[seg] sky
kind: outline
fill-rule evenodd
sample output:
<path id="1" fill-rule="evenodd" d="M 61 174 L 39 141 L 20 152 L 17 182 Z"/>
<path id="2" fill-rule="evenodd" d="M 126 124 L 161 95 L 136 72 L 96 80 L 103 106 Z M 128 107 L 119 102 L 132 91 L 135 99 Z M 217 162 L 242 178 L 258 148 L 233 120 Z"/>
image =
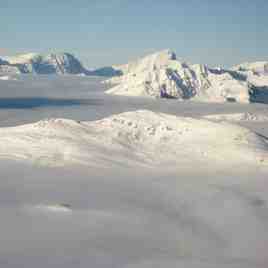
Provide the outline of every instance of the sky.
<path id="1" fill-rule="evenodd" d="M 123 63 L 152 52 L 168 48 L 174 50 L 179 58 L 192 63 L 204 63 L 214 66 L 231 66 L 245 61 L 268 60 L 268 0 L 227 0 L 223 1 L 211 0 L 114 0 L 0 0 L 0 32 L 1 36 L 0 51 L 0 56 L 31 52 L 69 52 L 79 57 L 87 67 L 97 67 Z"/>

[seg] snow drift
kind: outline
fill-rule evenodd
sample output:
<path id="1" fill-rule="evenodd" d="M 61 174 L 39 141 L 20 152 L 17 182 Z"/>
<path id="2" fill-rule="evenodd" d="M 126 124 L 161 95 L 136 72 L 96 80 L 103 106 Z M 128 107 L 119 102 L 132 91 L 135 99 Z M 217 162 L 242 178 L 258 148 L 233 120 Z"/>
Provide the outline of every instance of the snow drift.
<path id="1" fill-rule="evenodd" d="M 241 164 L 265 164 L 267 160 L 267 144 L 264 138 L 244 128 L 229 124 L 211 122 L 203 119 L 198 119 L 181 117 L 141 110 L 142 111 L 128 112 L 111 116 L 101 120 L 89 122 L 81 122 L 64 119 L 50 119 L 31 124 L 0 129 L 0 157 L 4 158 L 31 161 L 39 164 L 57 166 L 67 164 L 79 164 L 104 167 L 119 166 L 137 166 L 176 168 L 191 167 L 195 164 L 221 166 Z"/>

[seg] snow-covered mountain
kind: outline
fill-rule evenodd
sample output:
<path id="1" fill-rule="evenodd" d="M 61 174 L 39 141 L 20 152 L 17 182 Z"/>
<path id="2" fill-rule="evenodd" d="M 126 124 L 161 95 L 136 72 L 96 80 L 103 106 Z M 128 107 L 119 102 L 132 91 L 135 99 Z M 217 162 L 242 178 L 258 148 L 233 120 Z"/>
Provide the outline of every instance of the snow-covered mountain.
<path id="1" fill-rule="evenodd" d="M 5 158 L 29 161 L 46 165 L 60 165 L 77 163 L 92 166 L 110 167 L 114 165 L 127 166 L 144 166 L 153 167 L 163 165 L 167 168 L 190 167 L 194 163 L 198 163 L 201 167 L 213 162 L 215 166 L 255 165 L 266 165 L 268 158 L 266 140 L 247 129 L 234 125 L 211 122 L 203 119 L 199 119 L 180 117 L 143 110 L 139 110 L 111 116 L 98 121 L 82 122 L 64 119 L 50 119 L 31 124 L 0 129 L 0 157 Z"/>
<path id="2" fill-rule="evenodd" d="M 117 70 L 121 70 L 124 75 L 117 77 L 113 77 L 105 82 L 112 86 L 106 93 L 111 94 L 133 96 L 150 96 L 157 97 L 164 96 L 168 98 L 185 99 L 189 99 L 205 101 L 222 102 L 226 101 L 249 102 L 251 97 L 251 92 L 248 83 L 248 74 L 239 71 L 235 69 L 227 70 L 218 68 L 214 69 L 202 64 L 197 64 L 193 65 L 178 61 L 175 53 L 169 50 L 164 50 L 125 65 L 117 66 Z"/>
<path id="3" fill-rule="evenodd" d="M 257 62 L 246 63 L 240 64 L 238 65 L 233 67 L 232 69 L 236 71 L 247 73 L 251 73 L 257 75 L 264 75 L 262 74 L 268 75 L 268 62 L 266 61 L 259 61 Z"/>
<path id="4" fill-rule="evenodd" d="M 212 102 L 223 102 L 227 101 L 247 103 L 251 101 L 262 101 L 268 98 L 268 62 L 262 62 L 246 63 L 238 65 L 230 69 L 210 68 L 206 65 L 202 64 L 190 64 L 177 60 L 176 54 L 170 50 L 164 50 L 147 56 L 127 64 L 117 66 L 105 67 L 93 70 L 87 70 L 78 59 L 71 54 L 67 53 L 49 54 L 44 55 L 40 54 L 30 53 L 14 57 L 10 57 L 0 60 L 0 75 L 5 75 L 26 73 L 35 74 L 77 74 L 95 76 L 111 77 L 106 82 L 111 88 L 105 92 L 109 94 L 132 96 L 143 96 L 173 98 L 183 100 L 191 99 L 192 100 Z"/>
<path id="5" fill-rule="evenodd" d="M 43 55 L 41 54 L 29 53 L 13 57 L 7 57 L 5 63 L 0 63 L 0 71 L 5 73 L 9 71 L 16 73 L 23 73 L 44 74 L 87 74 L 87 70 L 83 66 L 80 61 L 71 54 L 67 53 L 49 54 Z"/>

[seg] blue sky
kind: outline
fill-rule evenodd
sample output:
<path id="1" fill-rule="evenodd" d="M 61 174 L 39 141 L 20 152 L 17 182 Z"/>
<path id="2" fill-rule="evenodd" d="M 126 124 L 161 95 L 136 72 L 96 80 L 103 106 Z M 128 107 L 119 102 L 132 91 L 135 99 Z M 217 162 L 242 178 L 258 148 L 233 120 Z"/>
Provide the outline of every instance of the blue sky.
<path id="1" fill-rule="evenodd" d="M 17 53 L 32 52 L 65 51 L 72 52 L 86 62 L 89 67 L 94 67 L 122 63 L 153 51 L 169 48 L 175 50 L 179 58 L 195 63 L 207 63 L 211 65 L 229 66 L 243 61 L 268 60 L 268 0 L 262 0 L 227 0 L 223 1 L 211 0 L 153 0 L 64 0 L 0 0 L 0 30 L 1 36 L 0 55 Z"/>

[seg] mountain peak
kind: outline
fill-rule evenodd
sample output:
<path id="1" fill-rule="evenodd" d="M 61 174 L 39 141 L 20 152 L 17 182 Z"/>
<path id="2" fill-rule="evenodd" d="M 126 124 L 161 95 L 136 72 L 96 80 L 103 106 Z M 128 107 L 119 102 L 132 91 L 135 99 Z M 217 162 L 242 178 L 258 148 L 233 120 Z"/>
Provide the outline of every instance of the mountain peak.
<path id="1" fill-rule="evenodd" d="M 246 82 L 246 78 L 237 72 L 220 69 L 209 69 L 206 65 L 200 64 L 191 65 L 177 60 L 176 54 L 171 49 L 166 49 L 146 56 L 130 63 L 116 67 L 123 72 L 122 76 L 112 78 L 106 81 L 114 86 L 106 92 L 110 94 L 133 96 L 145 96 L 160 97 L 176 99 L 190 99 L 194 98 L 204 101 L 221 102 L 228 101 L 249 102 L 249 93 L 248 86 Z"/>

